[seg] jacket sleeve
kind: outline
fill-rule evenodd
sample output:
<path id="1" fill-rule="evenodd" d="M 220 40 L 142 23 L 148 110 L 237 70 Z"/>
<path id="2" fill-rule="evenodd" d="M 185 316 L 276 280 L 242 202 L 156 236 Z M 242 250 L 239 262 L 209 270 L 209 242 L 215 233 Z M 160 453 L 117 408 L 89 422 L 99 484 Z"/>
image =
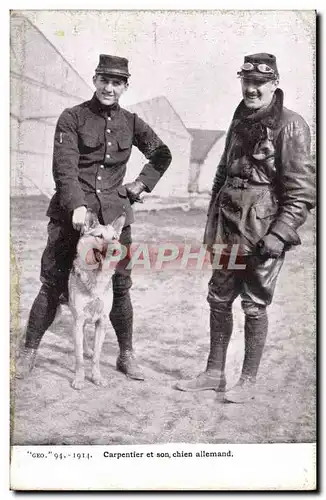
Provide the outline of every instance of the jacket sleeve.
<path id="1" fill-rule="evenodd" d="M 310 131 L 306 122 L 302 119 L 291 122 L 286 125 L 280 134 L 277 147 L 278 155 L 276 159 L 276 166 L 279 172 L 279 195 L 280 209 L 277 218 L 270 231 L 278 236 L 286 243 L 290 245 L 296 245 L 301 243 L 297 230 L 305 221 L 309 210 L 315 206 L 315 169 L 310 157 Z"/>
<path id="2" fill-rule="evenodd" d="M 65 109 L 58 120 L 55 131 L 53 157 L 53 175 L 61 207 L 68 212 L 72 211 L 79 206 L 86 205 L 84 194 L 79 182 L 78 177 L 79 150 L 78 143 L 77 124 L 76 119 L 71 110 Z"/>
<path id="3" fill-rule="evenodd" d="M 139 180 L 143 182 L 146 187 L 148 192 L 152 191 L 171 163 L 172 157 L 169 149 L 156 134 L 149 125 L 148 125 L 135 114 L 135 123 L 133 143 L 144 155 L 149 161 L 145 165 L 137 178 Z"/>
<path id="4" fill-rule="evenodd" d="M 211 193 L 211 197 L 208 209 L 208 214 L 212 207 L 221 188 L 224 184 L 227 176 L 227 153 L 229 141 L 230 141 L 231 131 L 229 130 L 227 134 L 224 150 L 216 171 L 214 179 Z"/>

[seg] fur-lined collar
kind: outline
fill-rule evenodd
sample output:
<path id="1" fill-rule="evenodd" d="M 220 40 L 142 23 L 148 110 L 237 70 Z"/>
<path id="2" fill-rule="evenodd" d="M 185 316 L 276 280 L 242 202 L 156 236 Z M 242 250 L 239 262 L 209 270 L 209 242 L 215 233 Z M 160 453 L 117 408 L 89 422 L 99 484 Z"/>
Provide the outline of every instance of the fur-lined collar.
<path id="1" fill-rule="evenodd" d="M 253 123 L 259 122 L 263 125 L 269 128 L 274 129 L 278 126 L 281 116 L 283 108 L 283 103 L 284 95 L 282 89 L 276 89 L 272 101 L 268 107 L 261 110 L 256 111 L 252 112 L 246 107 L 243 100 L 241 101 L 234 114 L 233 118 L 234 126 L 237 126 L 240 122 L 242 127 L 245 125 L 250 127 Z"/>
<path id="2" fill-rule="evenodd" d="M 231 126 L 232 131 L 242 139 L 238 144 L 236 150 L 237 156 L 248 155 L 252 154 L 257 143 L 266 138 L 267 128 L 275 129 L 278 127 L 283 108 L 283 91 L 280 89 L 276 89 L 272 101 L 268 107 L 257 111 L 252 111 L 245 106 L 244 101 L 241 101 L 234 114 Z"/>

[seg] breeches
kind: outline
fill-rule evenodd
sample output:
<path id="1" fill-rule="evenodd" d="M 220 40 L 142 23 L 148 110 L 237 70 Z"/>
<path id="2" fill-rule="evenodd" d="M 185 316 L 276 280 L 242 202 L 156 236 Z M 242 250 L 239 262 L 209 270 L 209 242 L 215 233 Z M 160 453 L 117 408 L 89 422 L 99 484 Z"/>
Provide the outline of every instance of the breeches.
<path id="1" fill-rule="evenodd" d="M 240 295 L 242 300 L 242 307 L 246 315 L 255 316 L 259 316 L 264 313 L 266 308 L 272 301 L 278 275 L 282 267 L 284 260 L 284 254 L 280 258 L 263 260 L 256 256 L 244 256 L 244 269 L 215 269 L 209 282 L 209 290 L 207 299 L 212 309 L 222 312 L 231 312 L 234 300 Z"/>

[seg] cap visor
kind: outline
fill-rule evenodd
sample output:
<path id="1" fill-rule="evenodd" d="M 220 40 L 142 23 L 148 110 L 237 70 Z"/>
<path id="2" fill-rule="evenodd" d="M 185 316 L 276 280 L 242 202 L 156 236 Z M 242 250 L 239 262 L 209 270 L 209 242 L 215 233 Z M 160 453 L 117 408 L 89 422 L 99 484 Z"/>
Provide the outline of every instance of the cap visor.
<path id="1" fill-rule="evenodd" d="M 110 76 L 114 76 L 126 78 L 130 77 L 130 75 L 129 73 L 121 72 L 118 70 L 112 70 L 104 68 L 97 68 L 95 71 L 96 74 L 101 74 Z"/>

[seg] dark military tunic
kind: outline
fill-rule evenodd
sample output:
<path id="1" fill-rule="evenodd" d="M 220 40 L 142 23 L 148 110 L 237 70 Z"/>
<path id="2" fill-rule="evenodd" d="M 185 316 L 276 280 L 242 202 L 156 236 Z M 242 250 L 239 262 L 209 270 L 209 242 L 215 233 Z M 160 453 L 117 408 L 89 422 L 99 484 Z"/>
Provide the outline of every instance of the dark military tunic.
<path id="1" fill-rule="evenodd" d="M 47 215 L 53 219 L 70 220 L 74 209 L 83 205 L 90 207 L 100 207 L 105 224 L 110 223 L 125 210 L 126 214 L 126 226 L 133 222 L 133 215 L 129 200 L 125 189 L 122 185 L 126 170 L 126 165 L 130 157 L 133 144 L 145 155 L 148 161 L 137 178 L 145 184 L 148 193 L 153 189 L 170 164 L 171 156 L 169 149 L 148 125 L 134 113 L 131 113 L 117 105 L 106 107 L 101 105 L 95 94 L 91 100 L 64 111 L 59 118 L 55 132 L 53 159 L 53 172 L 56 188 L 56 192 L 50 203 Z"/>
<path id="2" fill-rule="evenodd" d="M 95 94 L 91 100 L 64 111 L 59 118 L 55 132 L 53 158 L 53 173 L 56 189 L 47 211 L 50 221 L 48 225 L 48 242 L 42 257 L 41 270 L 41 281 L 64 290 L 66 286 L 75 253 L 79 232 L 74 230 L 71 223 L 73 210 L 83 205 L 94 210 L 101 223 L 108 224 L 122 214 L 126 214 L 125 226 L 120 237 L 121 243 L 127 246 L 132 242 L 130 225 L 134 220 L 131 205 L 123 181 L 133 145 L 139 149 L 148 160 L 137 178 L 143 182 L 148 192 L 152 191 L 168 167 L 171 161 L 171 154 L 169 149 L 149 126 L 135 114 L 131 113 L 117 105 L 106 107 L 101 105 Z M 130 270 L 125 270 L 123 261 L 117 266 L 114 284 L 114 294 L 121 288 L 131 287 Z"/>

